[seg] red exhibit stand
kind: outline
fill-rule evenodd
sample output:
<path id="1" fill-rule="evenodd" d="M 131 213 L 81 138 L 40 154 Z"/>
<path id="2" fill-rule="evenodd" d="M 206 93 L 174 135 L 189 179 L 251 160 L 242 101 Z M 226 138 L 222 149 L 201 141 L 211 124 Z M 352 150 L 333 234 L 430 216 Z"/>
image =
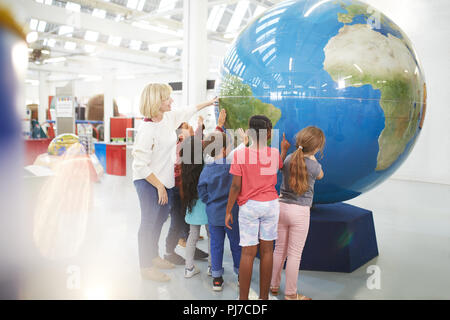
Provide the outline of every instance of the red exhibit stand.
<path id="1" fill-rule="evenodd" d="M 132 118 L 114 117 L 110 118 L 110 136 L 112 139 L 117 138 L 126 138 L 126 129 L 129 128 L 133 128 L 134 126 L 134 119 Z"/>
<path id="2" fill-rule="evenodd" d="M 110 144 L 106 144 L 106 173 L 111 175 L 126 176 L 126 144 L 108 143 Z"/>
<path id="3" fill-rule="evenodd" d="M 47 138 L 45 139 L 28 139 L 24 140 L 25 142 L 25 166 L 33 164 L 37 157 L 41 154 L 48 152 L 48 147 L 52 139 Z"/>

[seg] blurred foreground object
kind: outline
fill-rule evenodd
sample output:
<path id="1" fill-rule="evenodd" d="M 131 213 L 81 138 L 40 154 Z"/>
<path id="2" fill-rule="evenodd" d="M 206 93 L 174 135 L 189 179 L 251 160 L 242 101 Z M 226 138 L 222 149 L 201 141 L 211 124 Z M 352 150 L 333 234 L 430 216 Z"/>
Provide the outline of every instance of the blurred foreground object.
<path id="1" fill-rule="evenodd" d="M 25 117 L 23 86 L 28 62 L 28 51 L 23 32 L 10 13 L 0 5 L 0 109 L 2 113 L 0 119 L 0 147 L 2 151 L 0 155 L 0 202 L 2 207 L 0 211 L 0 299 L 19 299 L 20 282 L 26 256 L 29 248 L 24 240 L 26 235 L 24 227 L 26 223 L 24 215 L 21 182 L 23 154 L 21 118 Z"/>

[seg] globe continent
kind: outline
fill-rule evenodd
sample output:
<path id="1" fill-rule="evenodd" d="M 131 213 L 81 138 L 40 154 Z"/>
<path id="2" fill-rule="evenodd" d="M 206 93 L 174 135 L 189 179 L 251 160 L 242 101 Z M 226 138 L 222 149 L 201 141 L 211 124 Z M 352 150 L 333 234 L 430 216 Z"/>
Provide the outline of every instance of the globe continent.
<path id="1" fill-rule="evenodd" d="M 285 134 L 292 146 L 290 152 L 295 149 L 295 134 L 304 127 L 313 125 L 323 129 L 327 139 L 323 158 L 319 159 L 325 172 L 325 178 L 316 182 L 314 203 L 330 203 L 349 200 L 376 186 L 389 177 L 404 161 L 412 149 L 422 128 L 426 107 L 426 87 L 423 72 L 410 41 L 398 26 L 382 13 L 359 1 L 316 1 L 299 0 L 283 2 L 261 14 L 240 33 L 225 56 L 221 70 L 220 93 L 220 107 L 227 110 L 227 128 L 246 128 L 250 115 L 265 114 L 272 120 L 274 128 Z"/>

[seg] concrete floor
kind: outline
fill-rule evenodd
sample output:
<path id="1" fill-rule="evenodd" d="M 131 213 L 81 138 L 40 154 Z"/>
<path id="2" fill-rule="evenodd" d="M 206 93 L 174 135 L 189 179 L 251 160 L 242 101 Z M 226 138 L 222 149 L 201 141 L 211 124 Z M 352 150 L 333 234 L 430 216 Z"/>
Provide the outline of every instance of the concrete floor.
<path id="1" fill-rule="evenodd" d="M 375 189 L 348 202 L 373 211 L 379 251 L 379 256 L 350 274 L 305 271 L 299 273 L 299 291 L 315 299 L 450 299 L 450 210 L 448 204 L 450 197 L 450 186 L 390 179 Z M 137 252 L 137 232 L 139 225 L 140 213 L 137 195 L 129 178 L 105 175 L 100 182 L 94 185 L 93 206 L 87 224 L 87 232 L 77 257 L 52 262 L 43 258 L 23 284 L 21 297 L 27 299 L 181 299 L 224 299 L 233 300 L 238 297 L 237 277 L 233 274 L 231 254 L 227 243 L 224 256 L 225 284 L 222 292 L 212 292 L 212 278 L 206 275 L 207 261 L 196 262 L 202 273 L 190 279 L 184 279 L 182 266 L 167 272 L 172 278 L 170 283 L 162 284 L 140 279 Z M 367 286 L 367 280 L 372 275 L 366 271 L 371 264 L 378 266 L 380 273 L 380 288 L 370 290 Z M 250 297 L 256 300 L 259 287 L 259 261 L 255 260 Z M 160 243 L 160 250 L 163 255 L 165 237 L 170 221 L 168 220 L 163 227 Z M 207 251 L 207 239 L 198 242 L 198 247 Z M 184 248 L 177 247 L 177 252 L 184 256 Z M 284 276 L 280 287 L 283 293 Z M 206 237 L 206 231 L 202 227 L 202 234 Z"/>

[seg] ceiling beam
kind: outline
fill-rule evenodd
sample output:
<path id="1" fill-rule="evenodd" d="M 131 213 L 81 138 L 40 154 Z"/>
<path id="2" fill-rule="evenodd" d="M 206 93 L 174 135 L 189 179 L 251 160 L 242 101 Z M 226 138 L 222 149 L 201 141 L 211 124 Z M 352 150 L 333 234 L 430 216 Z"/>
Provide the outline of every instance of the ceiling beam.
<path id="1" fill-rule="evenodd" d="M 20 3 L 24 14 L 30 17 L 59 25 L 67 25 L 86 30 L 96 31 L 104 35 L 110 35 L 119 36 L 124 39 L 145 41 L 153 43 L 164 41 L 168 41 L 180 39 L 181 37 L 152 30 L 147 30 L 133 26 L 127 23 L 112 21 L 114 20 L 98 18 L 86 13 L 69 11 L 64 8 L 48 5 L 38 3 L 33 0 L 13 0 Z"/>

